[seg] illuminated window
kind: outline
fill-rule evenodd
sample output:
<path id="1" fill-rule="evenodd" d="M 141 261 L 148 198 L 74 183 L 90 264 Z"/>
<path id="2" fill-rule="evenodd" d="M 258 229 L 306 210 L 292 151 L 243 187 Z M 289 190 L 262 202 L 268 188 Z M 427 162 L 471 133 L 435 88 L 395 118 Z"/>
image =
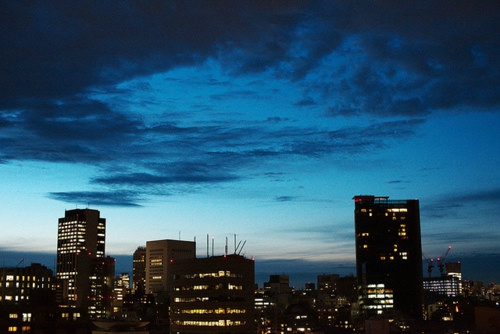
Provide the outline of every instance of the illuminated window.
<path id="1" fill-rule="evenodd" d="M 31 313 L 23 313 L 23 320 L 21 321 L 26 322 L 31 322 Z"/>
<path id="2" fill-rule="evenodd" d="M 8 328 L 8 332 L 17 332 L 17 326 L 9 326 Z"/>
<path id="3" fill-rule="evenodd" d="M 18 314 L 14 313 L 10 313 L 9 316 L 9 318 L 13 319 L 17 319 L 18 318 Z"/>

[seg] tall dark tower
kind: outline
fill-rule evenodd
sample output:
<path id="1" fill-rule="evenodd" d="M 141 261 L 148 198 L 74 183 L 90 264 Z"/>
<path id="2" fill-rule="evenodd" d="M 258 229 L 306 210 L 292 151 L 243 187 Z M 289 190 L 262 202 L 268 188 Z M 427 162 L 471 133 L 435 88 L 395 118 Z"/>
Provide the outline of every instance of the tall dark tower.
<path id="1" fill-rule="evenodd" d="M 360 309 L 366 318 L 377 317 L 391 317 L 395 311 L 403 315 L 418 319 L 422 317 L 423 291 L 421 236 L 420 229 L 419 200 L 389 200 L 389 197 L 362 196 L 355 196 L 355 225 L 356 247 L 356 261 Z"/>
<path id="2" fill-rule="evenodd" d="M 65 217 L 58 219 L 58 233 L 56 277 L 61 285 L 63 302 L 66 306 L 88 309 L 91 317 L 101 317 L 105 315 L 105 311 L 101 306 L 101 298 L 109 284 L 106 280 L 114 275 L 114 261 L 105 258 L 105 239 L 106 219 L 100 217 L 100 212 L 96 210 L 86 209 L 65 210 Z"/>
<path id="3" fill-rule="evenodd" d="M 133 289 L 134 293 L 138 293 L 142 295 L 145 294 L 145 290 L 146 268 L 146 247 L 138 247 L 133 255 Z"/>

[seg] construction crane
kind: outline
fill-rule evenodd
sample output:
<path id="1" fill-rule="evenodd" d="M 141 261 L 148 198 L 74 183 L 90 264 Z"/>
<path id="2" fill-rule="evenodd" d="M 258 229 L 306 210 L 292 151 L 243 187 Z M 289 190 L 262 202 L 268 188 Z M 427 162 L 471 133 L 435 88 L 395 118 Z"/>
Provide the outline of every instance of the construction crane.
<path id="1" fill-rule="evenodd" d="M 450 245 L 445 253 L 442 257 L 438 257 L 436 260 L 437 260 L 437 265 L 441 274 L 442 277 L 443 275 L 445 264 L 445 260 L 450 251 L 452 247 L 451 245 Z"/>
<path id="2" fill-rule="evenodd" d="M 434 260 L 433 258 L 429 258 L 424 255 L 426 254 L 422 254 L 423 257 L 427 263 L 427 271 L 430 278 L 431 276 L 431 274 L 434 267 Z"/>

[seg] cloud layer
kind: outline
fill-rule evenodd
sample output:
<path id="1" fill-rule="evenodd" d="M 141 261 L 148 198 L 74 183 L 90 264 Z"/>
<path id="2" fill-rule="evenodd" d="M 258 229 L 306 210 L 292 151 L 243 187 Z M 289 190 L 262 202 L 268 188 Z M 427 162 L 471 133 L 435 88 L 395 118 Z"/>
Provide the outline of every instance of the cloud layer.
<path id="1" fill-rule="evenodd" d="M 372 3 L 361 1 L 189 1 L 115 2 L 70 1 L 62 3 L 45 2 L 27 5 L 17 2 L 2 3 L 0 73 L 0 163 L 29 160 L 86 164 L 98 167 L 100 174 L 89 180 L 92 191 L 50 192 L 49 197 L 57 200 L 119 206 L 137 206 L 150 195 L 169 195 L 185 186 L 217 185 L 249 178 L 249 169 L 262 176 L 280 172 L 269 166 L 278 161 L 359 155 L 387 145 L 388 140 L 413 136 L 416 128 L 437 112 L 470 109 L 494 110 L 500 103 L 498 87 L 500 66 L 498 57 L 500 12 L 492 1 L 424 1 L 417 4 L 395 1 Z M 203 80 L 197 85 L 215 91 L 196 112 L 205 116 L 196 118 L 183 110 L 163 110 L 161 117 L 151 118 L 147 106 L 140 112 L 131 112 L 127 105 L 155 103 L 148 98 L 155 93 L 155 86 L 148 81 L 149 76 L 187 68 L 207 67 L 207 63 L 217 64 L 219 80 Z M 242 90 L 215 89 L 242 77 L 269 78 L 276 83 L 276 93 L 282 89 L 277 83 L 285 83 L 298 91 L 298 95 L 285 101 L 284 109 L 296 110 L 288 117 L 276 116 L 275 110 L 263 110 L 252 118 L 215 112 L 217 104 L 234 99 L 260 99 L 255 83 Z M 144 95 L 142 101 L 131 101 L 128 90 L 118 87 L 122 82 L 145 78 L 132 89 Z M 369 119 L 356 125 L 330 121 L 341 118 Z M 294 196 L 276 195 L 275 201 L 294 201 Z"/>

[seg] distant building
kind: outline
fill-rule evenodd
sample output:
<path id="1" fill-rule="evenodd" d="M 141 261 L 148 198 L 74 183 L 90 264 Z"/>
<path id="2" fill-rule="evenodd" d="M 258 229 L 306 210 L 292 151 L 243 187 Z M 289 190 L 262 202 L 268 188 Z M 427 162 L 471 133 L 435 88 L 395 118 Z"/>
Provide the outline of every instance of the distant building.
<path id="1" fill-rule="evenodd" d="M 423 289 L 427 291 L 432 292 L 439 295 L 450 297 L 457 297 L 463 295 L 462 289 L 462 285 L 461 262 L 451 262 L 446 264 L 446 274 L 439 277 L 432 277 L 424 278 L 423 283 Z"/>
<path id="2" fill-rule="evenodd" d="M 439 295 L 450 297 L 456 297 L 460 295 L 460 282 L 457 277 L 449 276 L 442 276 L 438 277 L 428 277 L 424 278 L 423 283 L 423 289 L 427 291 L 435 293 Z"/>
<path id="3" fill-rule="evenodd" d="M 112 313 L 115 314 L 121 312 L 123 307 L 125 297 L 130 293 L 130 273 L 121 273 L 119 276 L 115 277 L 114 283 L 113 294 L 112 309 L 113 307 Z"/>
<path id="4" fill-rule="evenodd" d="M 196 242 L 187 241 L 164 239 L 165 240 L 147 241 L 146 246 L 146 283 L 145 285 L 146 293 L 156 295 L 161 292 L 165 292 L 169 291 L 171 276 L 169 269 L 171 263 L 175 260 L 193 259 L 196 258 Z"/>
<path id="5" fill-rule="evenodd" d="M 134 293 L 140 292 L 145 293 L 146 269 L 146 247 L 138 247 L 133 255 L 133 276 L 132 289 Z"/>
<path id="6" fill-rule="evenodd" d="M 114 259 L 105 257 L 105 246 L 106 220 L 101 218 L 99 210 L 85 209 L 66 210 L 65 216 L 58 221 L 58 236 L 56 277 L 61 290 L 62 304 L 73 308 L 81 308 L 87 311 L 91 318 L 101 318 L 109 314 L 110 309 L 107 301 L 111 295 L 112 283 L 114 276 Z"/>
<path id="7" fill-rule="evenodd" d="M 324 275 L 319 275 L 317 276 L 317 280 L 318 290 L 326 292 L 330 294 L 335 294 L 337 287 L 337 283 L 339 279 L 339 275 L 337 274 L 322 274 Z"/>
<path id="8" fill-rule="evenodd" d="M 254 261 L 233 253 L 232 255 L 214 256 L 207 258 L 172 260 L 169 270 L 172 277 L 169 294 L 171 299 L 170 312 L 170 333 L 182 334 L 187 333 L 255 333 L 255 318 L 254 295 L 255 290 L 254 275 Z"/>
<path id="9" fill-rule="evenodd" d="M 291 293 L 290 280 L 289 275 L 270 275 L 269 282 L 264 282 L 264 290 L 268 291 L 274 303 L 278 309 L 284 309 L 290 305 L 291 299 Z"/>
<path id="10" fill-rule="evenodd" d="M 355 196 L 355 223 L 356 261 L 360 310 L 366 318 L 383 317 L 391 317 L 394 311 L 404 315 L 418 319 L 422 318 L 423 297 L 422 284 L 422 260 L 419 205 L 419 200 L 391 200 L 387 197 L 363 196 Z"/>

